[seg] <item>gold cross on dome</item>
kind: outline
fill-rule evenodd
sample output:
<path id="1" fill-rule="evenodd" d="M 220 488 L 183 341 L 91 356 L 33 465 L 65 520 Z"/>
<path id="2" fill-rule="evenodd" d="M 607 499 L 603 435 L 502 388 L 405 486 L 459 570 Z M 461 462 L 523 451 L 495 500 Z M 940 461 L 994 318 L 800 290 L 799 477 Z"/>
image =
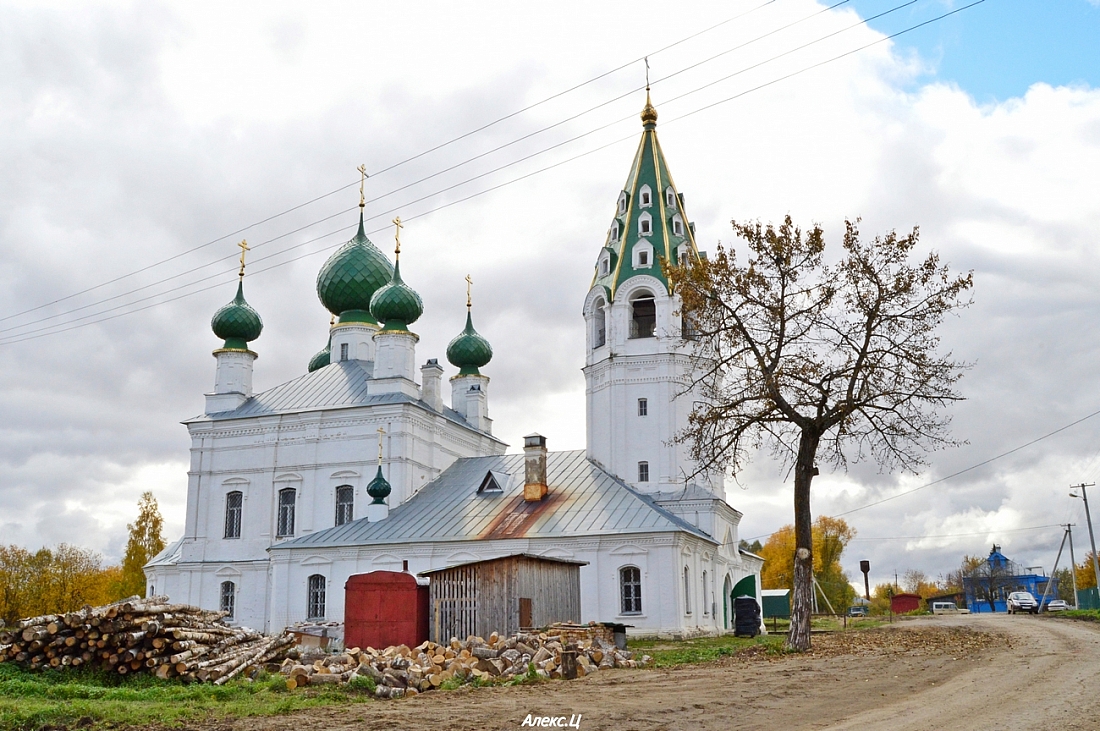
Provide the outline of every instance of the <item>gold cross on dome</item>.
<path id="1" fill-rule="evenodd" d="M 365 206 L 365 202 L 364 187 L 366 178 L 370 176 L 366 172 L 365 164 L 362 164 L 356 168 L 361 173 L 360 196 L 360 206 L 361 208 Z"/>
<path id="2" fill-rule="evenodd" d="M 383 427 L 380 426 L 377 431 L 379 435 L 378 446 L 378 461 L 380 467 L 383 457 L 383 438 L 386 433 Z"/>
<path id="3" fill-rule="evenodd" d="M 400 238 L 400 233 L 403 225 L 399 216 L 392 220 L 396 228 L 395 231 L 395 239 L 396 245 L 395 250 L 395 254 L 398 255 L 400 254 L 400 249 L 401 245 Z"/>
<path id="4" fill-rule="evenodd" d="M 467 283 L 467 306 L 469 310 L 472 304 L 471 294 L 472 288 L 472 278 L 469 274 L 464 278 Z"/>
<path id="5" fill-rule="evenodd" d="M 245 266 L 245 253 L 250 250 L 246 240 L 242 240 L 238 245 L 241 249 L 240 263 L 240 267 L 239 276 L 242 277 L 244 276 Z"/>

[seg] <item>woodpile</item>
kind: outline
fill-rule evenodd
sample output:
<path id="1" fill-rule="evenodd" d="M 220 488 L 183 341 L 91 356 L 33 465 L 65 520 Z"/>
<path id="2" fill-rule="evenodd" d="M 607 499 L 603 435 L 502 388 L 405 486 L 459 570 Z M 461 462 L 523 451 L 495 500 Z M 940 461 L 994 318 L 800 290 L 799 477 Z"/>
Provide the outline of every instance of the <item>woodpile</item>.
<path id="1" fill-rule="evenodd" d="M 294 640 L 287 633 L 270 638 L 250 629 L 229 627 L 221 621 L 225 613 L 199 609 L 191 605 L 168 604 L 168 597 L 159 596 L 142 599 L 135 597 L 102 607 L 86 607 L 77 612 L 28 618 L 18 622 L 14 630 L 0 632 L 0 662 L 15 662 L 31 669 L 76 667 L 89 667 L 124 675 L 132 673 L 155 673 L 158 677 L 222 684 L 245 671 L 285 657 Z"/>
<path id="2" fill-rule="evenodd" d="M 347 684 L 365 676 L 373 681 L 376 696 L 382 698 L 400 698 L 435 689 L 482 681 L 507 680 L 523 676 L 546 678 L 573 678 L 612 668 L 633 668 L 646 666 L 652 660 L 647 656 L 638 657 L 600 638 L 569 643 L 556 633 L 520 633 L 502 638 L 495 633 L 487 639 L 472 636 L 463 641 L 453 638 L 446 646 L 427 641 L 411 649 L 404 645 L 388 647 L 384 650 L 351 648 L 342 653 L 318 658 L 308 664 L 288 658 L 280 668 L 288 689 L 325 684 Z"/>

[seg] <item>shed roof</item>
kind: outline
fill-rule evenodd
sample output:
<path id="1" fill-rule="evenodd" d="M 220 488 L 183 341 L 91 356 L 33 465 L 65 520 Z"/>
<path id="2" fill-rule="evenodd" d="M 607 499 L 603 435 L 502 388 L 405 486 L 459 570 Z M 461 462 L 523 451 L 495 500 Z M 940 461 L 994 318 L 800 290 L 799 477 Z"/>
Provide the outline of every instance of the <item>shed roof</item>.
<path id="1" fill-rule="evenodd" d="M 431 575 L 437 573 L 467 566 L 517 558 L 526 558 L 540 561 L 551 562 L 580 566 L 588 565 L 589 562 L 583 561 L 525 553 L 518 553 L 508 555 L 459 563 L 444 567 L 423 571 L 416 575 L 422 577 Z"/>
<path id="2" fill-rule="evenodd" d="M 391 509 L 388 518 L 372 523 L 363 518 L 271 546 L 271 551 L 323 547 L 476 540 L 665 532 L 685 532 L 713 542 L 714 538 L 660 506 L 591 462 L 583 450 L 549 453 L 547 467 L 548 496 L 540 502 L 524 502 L 524 454 L 514 454 L 460 459 L 406 502 Z M 514 476 L 498 491 L 477 491 L 489 470 Z"/>
<path id="3" fill-rule="evenodd" d="M 185 424 L 329 409 L 358 407 L 383 404 L 404 403 L 416 404 L 427 410 L 432 410 L 425 402 L 401 393 L 368 394 L 368 385 L 373 373 L 373 362 L 354 360 L 336 362 L 252 396 L 237 408 L 229 411 L 197 416 L 184 422 Z M 440 413 L 449 420 L 470 429 L 475 429 L 459 413 L 444 406 Z"/>

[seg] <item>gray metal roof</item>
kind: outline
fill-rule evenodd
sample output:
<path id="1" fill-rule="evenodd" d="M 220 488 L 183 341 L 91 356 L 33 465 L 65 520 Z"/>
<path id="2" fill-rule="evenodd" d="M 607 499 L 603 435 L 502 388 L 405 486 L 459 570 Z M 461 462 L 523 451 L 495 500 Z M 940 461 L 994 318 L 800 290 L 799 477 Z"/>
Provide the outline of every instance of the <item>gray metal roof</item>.
<path id="1" fill-rule="evenodd" d="M 412 403 L 435 413 L 425 402 L 400 393 L 392 393 L 368 395 L 368 384 L 372 377 L 373 361 L 347 360 L 334 363 L 253 396 L 234 410 L 199 416 L 186 420 L 185 424 L 327 409 L 398 403 Z M 474 429 L 460 414 L 445 406 L 442 411 L 443 416 L 469 429 Z"/>
<path id="2" fill-rule="evenodd" d="M 523 499 L 524 454 L 517 454 L 460 459 L 406 502 L 391 509 L 388 518 L 374 523 L 361 519 L 274 545 L 270 550 L 405 543 L 410 542 L 484 540 L 515 538 L 542 538 L 684 531 L 713 542 L 714 538 L 664 509 L 588 460 L 583 450 L 550 453 L 548 457 L 548 495 L 543 501 L 527 503 Z M 476 492 L 488 471 L 512 475 L 501 491 Z"/>
<path id="3" fill-rule="evenodd" d="M 441 572 L 463 567 L 518 558 L 525 558 L 537 561 L 553 562 L 570 565 L 574 565 L 579 567 L 589 565 L 589 562 L 555 557 L 544 556 L 522 552 L 493 558 L 462 562 L 444 567 L 419 572 L 416 576 L 425 577 Z"/>
<path id="4" fill-rule="evenodd" d="M 182 547 L 183 539 L 181 538 L 166 546 L 163 550 L 151 559 L 145 566 L 146 567 L 177 564 L 182 554 Z"/>

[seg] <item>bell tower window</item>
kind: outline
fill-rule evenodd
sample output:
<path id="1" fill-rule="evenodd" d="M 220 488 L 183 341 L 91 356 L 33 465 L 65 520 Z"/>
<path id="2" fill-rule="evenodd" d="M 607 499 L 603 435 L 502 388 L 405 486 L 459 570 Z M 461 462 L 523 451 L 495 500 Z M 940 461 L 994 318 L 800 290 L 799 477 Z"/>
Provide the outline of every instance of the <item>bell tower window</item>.
<path id="1" fill-rule="evenodd" d="M 604 301 L 598 298 L 593 307 L 593 344 L 592 348 L 598 348 L 606 345 L 606 311 Z"/>
<path id="2" fill-rule="evenodd" d="M 632 311 L 632 317 L 630 331 L 630 338 L 649 338 L 655 336 L 656 318 L 655 301 L 650 293 L 644 292 L 631 301 Z"/>

